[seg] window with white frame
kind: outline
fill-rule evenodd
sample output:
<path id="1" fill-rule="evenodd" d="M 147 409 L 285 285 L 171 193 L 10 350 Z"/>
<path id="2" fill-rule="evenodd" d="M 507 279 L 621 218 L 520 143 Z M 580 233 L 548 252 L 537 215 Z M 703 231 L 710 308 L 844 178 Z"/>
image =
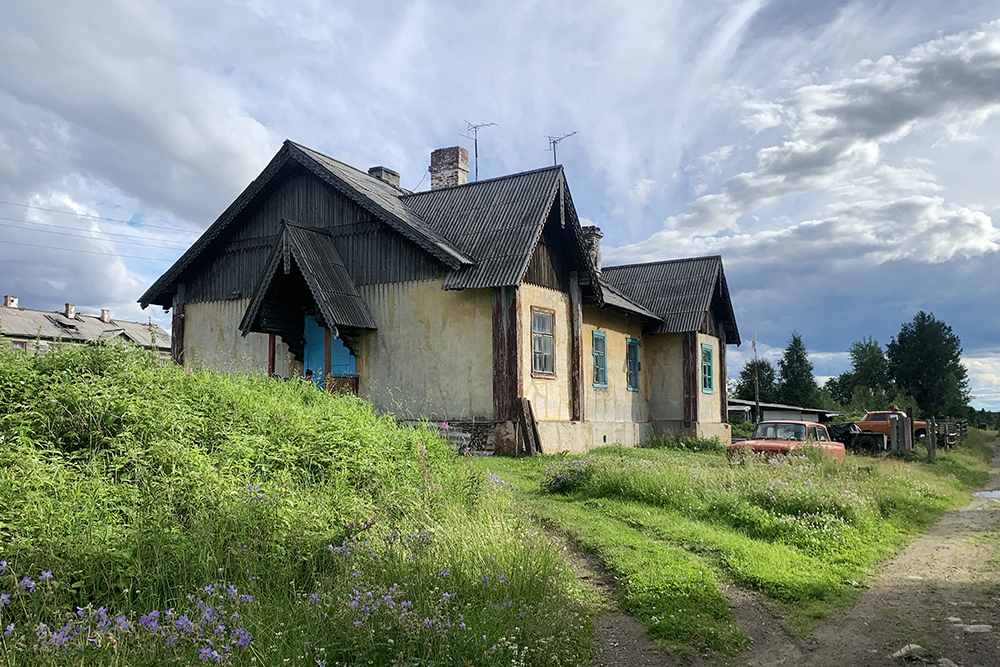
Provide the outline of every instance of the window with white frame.
<path id="1" fill-rule="evenodd" d="M 550 376 L 555 376 L 554 357 L 554 310 L 535 307 L 531 307 L 532 321 L 532 373 L 537 375 Z"/>

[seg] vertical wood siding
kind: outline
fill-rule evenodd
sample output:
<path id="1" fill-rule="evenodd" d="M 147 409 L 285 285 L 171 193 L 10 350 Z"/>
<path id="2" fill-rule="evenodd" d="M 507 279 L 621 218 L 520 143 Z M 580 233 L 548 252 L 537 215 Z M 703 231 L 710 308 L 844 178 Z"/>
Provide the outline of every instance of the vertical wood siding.
<path id="1" fill-rule="evenodd" d="M 334 238 L 334 243 L 355 283 L 359 285 L 429 279 L 442 276 L 443 272 L 435 260 L 396 232 L 364 211 L 311 174 L 296 166 L 288 166 L 278 179 L 279 184 L 272 191 L 262 194 L 258 204 L 242 213 L 230 228 L 232 232 L 217 241 L 189 276 L 187 300 L 197 302 L 250 297 L 281 227 L 282 218 L 330 231 Z"/>

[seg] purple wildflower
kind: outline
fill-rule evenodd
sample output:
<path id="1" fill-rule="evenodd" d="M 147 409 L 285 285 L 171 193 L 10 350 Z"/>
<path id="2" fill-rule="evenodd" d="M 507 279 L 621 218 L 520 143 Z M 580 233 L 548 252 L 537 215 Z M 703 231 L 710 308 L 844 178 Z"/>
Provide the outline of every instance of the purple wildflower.
<path id="1" fill-rule="evenodd" d="M 33 580 L 26 576 L 17 584 L 21 590 L 28 590 L 30 593 L 35 591 L 36 584 Z"/>
<path id="2" fill-rule="evenodd" d="M 320 598 L 319 594 L 317 593 L 312 593 L 310 596 L 310 602 L 317 603 L 319 602 Z"/>
<path id="3" fill-rule="evenodd" d="M 0 607 L 6 606 L 6 605 L 10 604 L 10 595 L 6 593 L 2 593 L 4 594 L 0 594 Z"/>
<path id="4" fill-rule="evenodd" d="M 356 620 L 355 622 L 354 620 L 353 626 L 357 628 L 361 626 L 363 622 L 362 620 Z"/>
<path id="5" fill-rule="evenodd" d="M 115 630 L 119 632 L 125 632 L 131 629 L 131 625 L 127 619 L 125 615 L 121 615 L 115 618 Z"/>
<path id="6" fill-rule="evenodd" d="M 41 581 L 47 581 L 51 580 L 53 576 L 51 571 L 42 571 L 39 577 Z"/>
<path id="7" fill-rule="evenodd" d="M 507 580 L 505 574 L 501 573 L 499 576 L 499 580 L 501 583 L 505 583 Z"/>
<path id="8" fill-rule="evenodd" d="M 0 574 L 2 574 L 6 572 L 8 566 L 8 562 L 5 560 L 0 560 Z"/>
<path id="9" fill-rule="evenodd" d="M 446 578 L 451 572 L 451 571 L 450 567 L 446 567 L 440 574 L 439 576 L 442 578 Z"/>
<path id="10" fill-rule="evenodd" d="M 233 629 L 232 636 L 236 638 L 236 647 L 242 649 L 247 647 L 252 640 L 251 636 L 243 627 Z"/>
<path id="11" fill-rule="evenodd" d="M 14 623 L 10 623 L 10 624 L 6 626 L 4 633 L 3 633 L 5 637 L 10 637 L 13 633 L 15 628 L 15 624 Z"/>

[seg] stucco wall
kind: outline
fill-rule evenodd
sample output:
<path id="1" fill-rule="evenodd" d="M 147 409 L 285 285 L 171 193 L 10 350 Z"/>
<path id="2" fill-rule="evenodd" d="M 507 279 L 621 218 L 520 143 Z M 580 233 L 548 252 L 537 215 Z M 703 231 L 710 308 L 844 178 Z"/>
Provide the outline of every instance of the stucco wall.
<path id="1" fill-rule="evenodd" d="M 697 336 L 696 352 L 698 356 L 697 361 L 698 394 L 699 398 L 698 413 L 699 425 L 718 424 L 722 423 L 721 412 L 721 398 L 723 394 L 722 388 L 726 378 L 721 375 L 720 340 L 715 337 L 700 333 Z M 711 347 L 713 360 L 713 381 L 714 391 L 708 394 L 701 390 L 701 354 L 703 345 Z"/>
<path id="2" fill-rule="evenodd" d="M 537 423 L 539 437 L 542 443 L 543 453 L 550 454 L 565 451 L 573 453 L 584 453 L 598 446 L 614 444 L 629 446 L 636 446 L 653 434 L 653 422 L 590 422 L 548 421 Z"/>
<path id="3" fill-rule="evenodd" d="M 192 303 L 185 304 L 184 351 L 184 361 L 187 366 L 208 366 L 224 372 L 248 373 L 253 372 L 266 372 L 268 367 L 268 338 L 266 334 L 252 333 L 245 337 L 240 336 L 238 328 L 250 299 L 234 299 L 230 300 Z M 275 374 L 279 376 L 297 376 L 301 374 L 301 368 L 280 338 L 276 340 Z"/>
<path id="4" fill-rule="evenodd" d="M 681 334 L 660 334 L 646 337 L 644 347 L 651 371 L 650 404 L 652 419 L 659 424 L 681 424 L 683 420 L 683 343 Z M 658 431 L 664 430 L 658 426 Z"/>
<path id="5" fill-rule="evenodd" d="M 521 284 L 521 360 L 524 383 L 523 396 L 530 400 L 536 421 L 569 421 L 572 415 L 571 400 L 571 348 L 569 311 L 570 303 L 569 294 L 548 288 L 529 284 Z M 555 377 L 532 377 L 532 306 L 554 310 L 554 365 Z"/>
<path id="6" fill-rule="evenodd" d="M 492 294 L 490 290 L 444 291 L 439 278 L 435 280 L 360 286 L 359 290 L 378 326 L 378 331 L 363 334 L 357 356 L 357 371 L 360 377 L 361 394 L 380 408 L 390 411 L 402 418 L 423 418 L 436 420 L 492 418 L 493 408 L 492 383 Z"/>
<path id="7" fill-rule="evenodd" d="M 587 422 L 647 422 L 651 419 L 649 401 L 652 384 L 655 380 L 655 364 L 651 362 L 647 342 L 642 335 L 642 322 L 636 318 L 630 318 L 612 311 L 586 306 L 583 310 L 583 357 L 584 415 Z M 594 379 L 593 335 L 595 331 L 605 333 L 607 380 L 607 387 L 595 387 Z M 640 363 L 639 376 L 639 391 L 628 391 L 627 383 L 626 356 L 628 337 L 639 341 L 638 358 Z M 603 444 L 602 437 L 597 444 Z"/>

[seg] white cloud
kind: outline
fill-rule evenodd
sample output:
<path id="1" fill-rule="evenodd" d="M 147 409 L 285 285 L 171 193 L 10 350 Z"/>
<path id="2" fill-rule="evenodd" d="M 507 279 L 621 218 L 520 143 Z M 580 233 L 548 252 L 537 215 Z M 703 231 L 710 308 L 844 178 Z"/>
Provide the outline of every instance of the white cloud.
<path id="1" fill-rule="evenodd" d="M 633 204 L 644 205 L 648 203 L 656 182 L 651 179 L 641 178 L 634 183 L 628 194 L 628 198 Z"/>

